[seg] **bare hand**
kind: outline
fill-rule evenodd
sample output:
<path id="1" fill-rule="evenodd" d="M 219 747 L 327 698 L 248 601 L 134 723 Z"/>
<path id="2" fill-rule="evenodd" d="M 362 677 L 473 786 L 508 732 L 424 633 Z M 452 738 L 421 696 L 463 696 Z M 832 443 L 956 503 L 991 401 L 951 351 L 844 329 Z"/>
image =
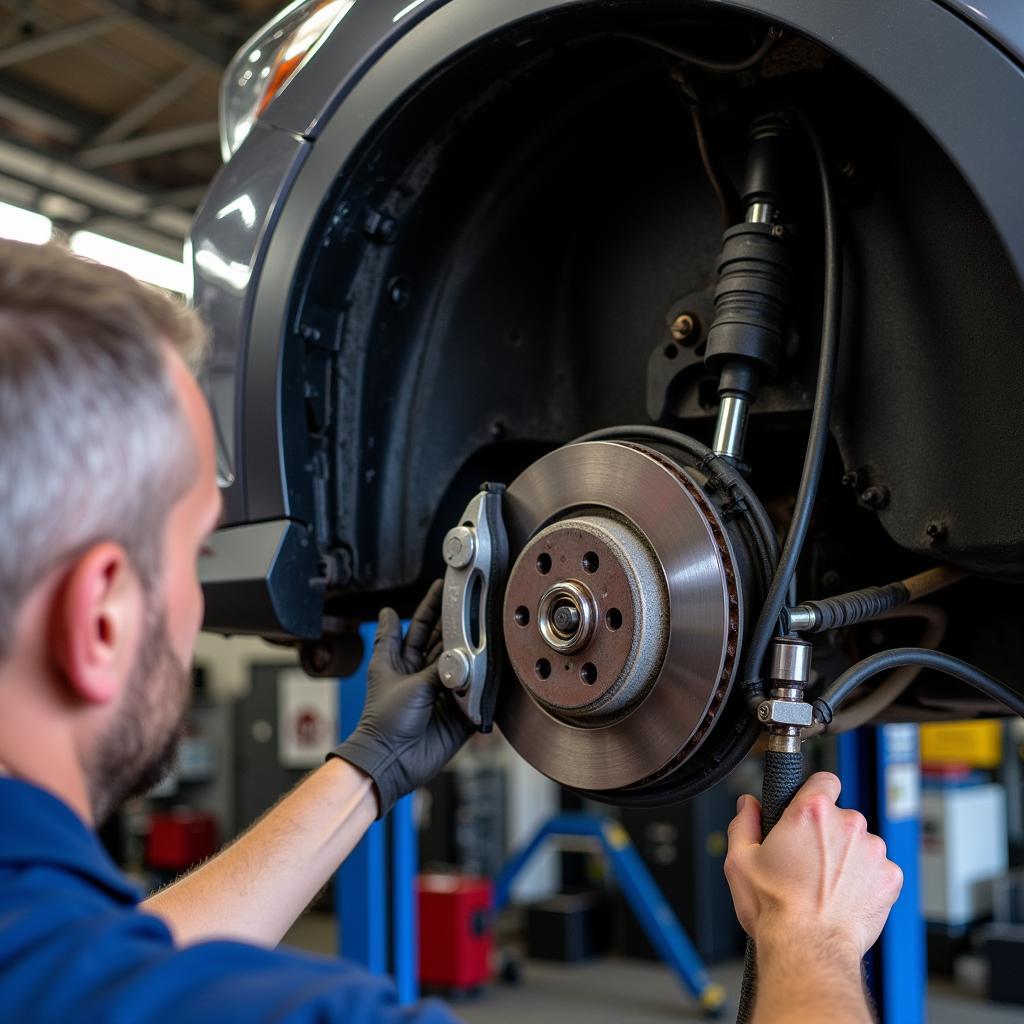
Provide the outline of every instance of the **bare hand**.
<path id="1" fill-rule="evenodd" d="M 868 832 L 866 820 L 859 812 L 836 807 L 841 781 L 830 773 L 816 773 L 802 786 L 770 835 L 761 842 L 760 803 L 752 796 L 740 797 L 737 816 L 730 825 L 725 872 L 740 923 L 755 940 L 759 951 L 775 943 L 822 943 L 859 959 L 875 943 L 903 884 L 901 868 L 887 859 L 884 840 Z"/>

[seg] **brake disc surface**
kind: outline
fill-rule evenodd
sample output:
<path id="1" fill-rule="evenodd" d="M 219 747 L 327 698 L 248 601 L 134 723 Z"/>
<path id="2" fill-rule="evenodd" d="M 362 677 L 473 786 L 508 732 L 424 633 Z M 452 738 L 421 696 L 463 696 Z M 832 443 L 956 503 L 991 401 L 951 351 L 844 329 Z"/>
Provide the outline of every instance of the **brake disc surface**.
<path id="1" fill-rule="evenodd" d="M 565 446 L 536 461 L 511 484 L 505 496 L 505 517 L 514 564 L 508 578 L 502 617 L 506 648 L 514 676 L 503 683 L 495 721 L 518 753 L 550 778 L 576 789 L 611 793 L 657 785 L 693 758 L 720 717 L 729 694 L 743 625 L 742 573 L 723 519 L 695 476 L 658 450 L 632 442 L 598 441 Z"/>

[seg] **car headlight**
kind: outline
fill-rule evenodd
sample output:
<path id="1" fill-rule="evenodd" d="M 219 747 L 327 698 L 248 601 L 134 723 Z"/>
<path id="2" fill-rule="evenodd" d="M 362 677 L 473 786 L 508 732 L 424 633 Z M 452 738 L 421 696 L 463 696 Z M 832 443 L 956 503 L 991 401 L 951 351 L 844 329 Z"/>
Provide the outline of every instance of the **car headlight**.
<path id="1" fill-rule="evenodd" d="M 295 0 L 242 46 L 229 66 L 222 83 L 220 115 L 220 136 L 222 156 L 226 162 L 242 143 L 256 120 L 354 4 L 355 0 Z"/>

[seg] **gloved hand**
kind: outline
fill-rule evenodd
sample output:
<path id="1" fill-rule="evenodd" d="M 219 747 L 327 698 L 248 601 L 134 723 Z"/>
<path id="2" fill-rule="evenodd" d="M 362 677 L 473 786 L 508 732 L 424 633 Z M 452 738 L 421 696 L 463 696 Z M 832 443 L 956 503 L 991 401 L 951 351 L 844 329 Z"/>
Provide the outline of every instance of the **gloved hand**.
<path id="1" fill-rule="evenodd" d="M 366 772 L 373 779 L 379 798 L 379 817 L 383 817 L 398 799 L 432 779 L 475 731 L 458 707 L 451 692 L 441 686 L 436 663 L 442 648 L 439 621 L 444 582 L 439 580 L 434 583 L 415 612 L 403 642 L 399 615 L 391 608 L 384 608 L 380 613 L 372 658 L 368 667 L 367 694 L 361 721 L 352 735 L 328 755 L 340 757 Z"/>

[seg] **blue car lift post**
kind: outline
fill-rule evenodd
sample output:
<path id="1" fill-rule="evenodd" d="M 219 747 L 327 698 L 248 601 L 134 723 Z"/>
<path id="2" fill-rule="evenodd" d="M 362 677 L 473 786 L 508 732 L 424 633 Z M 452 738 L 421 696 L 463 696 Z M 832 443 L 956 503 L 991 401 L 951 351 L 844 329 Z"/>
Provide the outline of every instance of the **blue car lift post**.
<path id="1" fill-rule="evenodd" d="M 521 871 L 548 839 L 567 836 L 592 838 L 601 846 L 618 883 L 656 951 L 675 972 L 686 989 L 709 1015 L 717 1014 L 725 1003 L 725 992 L 721 986 L 711 981 L 702 961 L 621 824 L 609 819 L 578 813 L 557 814 L 539 827 L 529 842 L 511 855 L 502 868 L 495 882 L 495 910 L 499 911 L 509 903 L 512 885 Z"/>
<path id="2" fill-rule="evenodd" d="M 418 999 L 418 937 L 415 888 L 418 854 L 417 838 L 413 818 L 413 796 L 409 795 L 398 802 L 385 820 L 374 823 L 340 868 L 335 877 L 335 908 L 339 934 L 338 948 L 344 958 L 361 964 L 375 974 L 393 974 L 400 1003 L 407 1004 Z M 375 623 L 365 623 L 360 628 L 364 654 L 356 673 L 339 681 L 340 738 L 344 739 L 357 725 L 365 702 L 366 676 L 375 633 Z M 389 846 L 390 850 L 390 922 L 388 902 Z"/>
<path id="3" fill-rule="evenodd" d="M 918 729 L 916 725 L 896 724 L 865 728 L 838 735 L 839 774 L 842 784 L 841 806 L 860 810 L 867 817 L 870 830 L 879 834 L 886 844 L 888 857 L 901 867 L 905 884 L 874 950 L 867 959 L 868 986 L 874 999 L 881 1024 L 925 1024 L 926 1002 L 926 934 L 920 907 L 920 782 Z"/>

